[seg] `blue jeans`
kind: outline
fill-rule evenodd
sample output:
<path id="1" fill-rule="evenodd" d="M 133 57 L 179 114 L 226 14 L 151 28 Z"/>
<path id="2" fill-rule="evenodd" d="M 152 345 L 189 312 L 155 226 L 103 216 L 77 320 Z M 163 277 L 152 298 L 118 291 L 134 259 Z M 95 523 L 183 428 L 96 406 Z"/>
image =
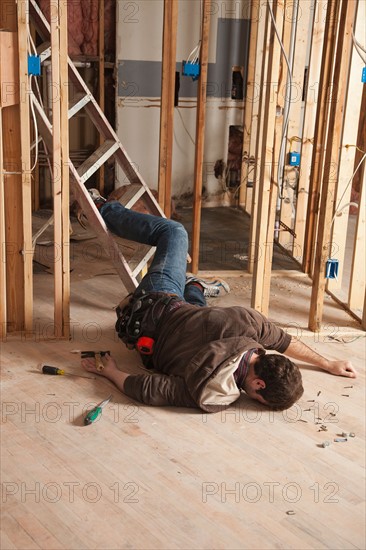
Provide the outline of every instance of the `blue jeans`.
<path id="1" fill-rule="evenodd" d="M 188 246 L 188 238 L 186 230 L 180 223 L 153 215 L 140 213 L 127 209 L 117 201 L 110 201 L 101 206 L 100 212 L 109 230 L 113 233 L 125 239 L 156 247 L 155 255 L 147 273 L 143 278 L 137 289 L 147 291 L 160 291 L 177 295 L 189 303 L 205 307 L 206 301 L 200 288 L 195 285 L 186 285 L 186 270 Z"/>

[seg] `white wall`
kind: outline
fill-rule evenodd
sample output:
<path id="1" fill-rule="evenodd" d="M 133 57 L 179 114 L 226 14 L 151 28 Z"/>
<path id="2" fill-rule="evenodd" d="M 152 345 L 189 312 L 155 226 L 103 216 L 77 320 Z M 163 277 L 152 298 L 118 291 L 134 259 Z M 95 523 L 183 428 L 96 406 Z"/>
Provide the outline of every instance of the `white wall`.
<path id="1" fill-rule="evenodd" d="M 131 88 L 131 97 L 117 97 L 117 129 L 119 136 L 129 155 L 150 187 L 157 189 L 158 179 L 160 107 L 160 98 L 133 97 Z M 162 53 L 163 0 L 118 0 L 117 60 L 126 60 L 161 61 Z M 203 185 L 207 188 L 211 201 L 223 200 L 220 184 L 213 174 L 213 168 L 216 160 L 227 157 L 229 124 L 242 125 L 243 115 L 242 102 L 229 99 L 209 97 L 207 101 L 206 130 Z M 172 194 L 178 196 L 193 189 L 194 165 L 194 146 L 191 139 L 195 140 L 196 108 L 196 98 L 185 98 L 180 95 L 179 108 L 175 108 L 174 121 L 174 138 L 172 184 Z M 177 63 L 186 58 L 199 41 L 201 21 L 200 10 L 201 2 L 197 0 L 179 0 L 177 47 Z M 209 63 L 215 63 L 217 40 L 218 18 L 248 18 L 248 2 L 239 0 L 213 0 L 211 7 L 210 39 L 209 48 Z M 124 183 L 124 174 L 119 172 L 117 176 L 117 186 Z"/>

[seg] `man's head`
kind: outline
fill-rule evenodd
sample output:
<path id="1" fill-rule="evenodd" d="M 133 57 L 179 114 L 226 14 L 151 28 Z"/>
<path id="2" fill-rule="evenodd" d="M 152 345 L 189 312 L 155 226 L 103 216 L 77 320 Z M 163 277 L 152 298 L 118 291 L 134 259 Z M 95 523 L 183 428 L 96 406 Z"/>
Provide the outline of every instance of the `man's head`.
<path id="1" fill-rule="evenodd" d="M 302 378 L 299 368 L 287 358 L 281 355 L 271 354 L 263 354 L 252 364 L 244 384 L 244 389 L 249 396 L 271 407 L 276 410 L 283 410 L 292 406 L 303 394 Z"/>

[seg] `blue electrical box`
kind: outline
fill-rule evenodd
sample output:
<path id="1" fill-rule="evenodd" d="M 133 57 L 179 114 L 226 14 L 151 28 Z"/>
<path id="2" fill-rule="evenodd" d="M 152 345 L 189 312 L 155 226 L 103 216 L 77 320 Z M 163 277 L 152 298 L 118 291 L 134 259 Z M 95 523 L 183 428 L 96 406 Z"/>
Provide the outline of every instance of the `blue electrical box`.
<path id="1" fill-rule="evenodd" d="M 36 76 L 41 75 L 41 65 L 40 56 L 28 55 L 28 74 L 30 75 L 34 75 Z"/>
<path id="2" fill-rule="evenodd" d="M 288 164 L 291 166 L 299 166 L 300 164 L 300 153 L 296 152 L 289 152 L 289 157 Z"/>
<path id="3" fill-rule="evenodd" d="M 362 80 L 361 78 L 362 83 L 366 83 L 366 67 L 364 67 L 362 73 Z"/>
<path id="4" fill-rule="evenodd" d="M 194 63 L 183 61 L 182 62 L 182 75 L 192 77 L 193 82 L 194 81 L 198 79 L 200 72 L 200 67 L 199 63 Z"/>
<path id="5" fill-rule="evenodd" d="M 328 259 L 326 263 L 326 270 L 325 277 L 328 279 L 337 279 L 338 276 L 339 262 L 337 259 Z"/>

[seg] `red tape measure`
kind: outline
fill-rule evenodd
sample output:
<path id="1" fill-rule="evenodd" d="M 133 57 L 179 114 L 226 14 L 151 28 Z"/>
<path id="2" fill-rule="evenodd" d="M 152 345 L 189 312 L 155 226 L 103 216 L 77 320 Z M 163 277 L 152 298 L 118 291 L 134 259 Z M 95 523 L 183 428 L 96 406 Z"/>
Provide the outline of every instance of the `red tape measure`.
<path id="1" fill-rule="evenodd" d="M 141 354 L 148 355 L 152 355 L 153 353 L 154 341 L 151 337 L 142 336 L 137 340 L 136 344 L 136 348 Z"/>

